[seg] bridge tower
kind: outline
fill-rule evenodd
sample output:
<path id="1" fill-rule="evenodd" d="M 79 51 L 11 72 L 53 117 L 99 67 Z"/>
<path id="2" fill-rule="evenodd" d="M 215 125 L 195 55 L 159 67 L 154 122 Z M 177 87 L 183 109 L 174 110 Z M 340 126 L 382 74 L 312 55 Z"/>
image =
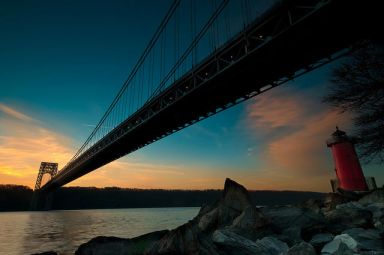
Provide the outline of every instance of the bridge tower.
<path id="1" fill-rule="evenodd" d="M 32 199 L 31 206 L 31 210 L 48 210 L 52 207 L 53 193 L 48 193 L 40 191 L 41 184 L 43 177 L 45 174 L 49 174 L 51 179 L 57 174 L 58 168 L 58 163 L 45 162 L 41 162 L 41 163 L 34 190 L 34 193 Z"/>

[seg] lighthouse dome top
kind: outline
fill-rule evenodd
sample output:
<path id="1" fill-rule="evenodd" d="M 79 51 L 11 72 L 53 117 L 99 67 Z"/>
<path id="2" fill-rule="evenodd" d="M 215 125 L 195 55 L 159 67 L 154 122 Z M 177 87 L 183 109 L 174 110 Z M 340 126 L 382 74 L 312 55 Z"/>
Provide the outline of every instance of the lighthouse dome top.
<path id="1" fill-rule="evenodd" d="M 345 142 L 349 142 L 354 143 L 354 139 L 352 138 L 347 136 L 345 132 L 339 129 L 337 125 L 336 127 L 336 131 L 332 133 L 331 139 L 330 137 L 326 142 L 328 147 L 332 146 L 334 144 Z"/>

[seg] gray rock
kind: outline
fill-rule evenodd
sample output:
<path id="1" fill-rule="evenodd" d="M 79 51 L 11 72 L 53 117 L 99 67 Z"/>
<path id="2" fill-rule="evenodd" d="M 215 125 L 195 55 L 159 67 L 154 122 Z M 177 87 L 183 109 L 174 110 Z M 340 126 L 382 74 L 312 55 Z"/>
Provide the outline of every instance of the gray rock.
<path id="1" fill-rule="evenodd" d="M 361 250 L 383 251 L 384 253 L 384 240 L 381 231 L 380 231 L 376 229 L 372 229 L 352 228 L 354 229 L 350 229 L 343 231 L 343 234 L 347 234 L 357 241 L 357 248 Z"/>
<path id="2" fill-rule="evenodd" d="M 201 216 L 201 217 L 198 224 L 199 228 L 203 231 L 208 231 L 216 227 L 218 223 L 218 219 L 219 211 L 217 207 L 209 212 Z"/>
<path id="3" fill-rule="evenodd" d="M 236 228 L 251 229 L 256 229 L 260 227 L 265 226 L 268 222 L 259 210 L 253 206 L 249 206 L 236 218 L 235 218 L 232 224 L 232 227 Z"/>
<path id="4" fill-rule="evenodd" d="M 373 224 L 375 228 L 382 230 L 384 230 L 384 203 L 371 203 L 373 204 L 368 204 L 366 205 L 366 209 L 370 211 L 372 213 L 373 217 Z"/>
<path id="5" fill-rule="evenodd" d="M 353 201 L 351 202 L 345 203 L 337 205 L 336 204 L 336 209 L 359 209 L 363 210 L 366 209 L 365 206 L 364 206 L 360 203 Z"/>
<path id="6" fill-rule="evenodd" d="M 210 240 L 199 228 L 196 220 L 193 220 L 171 231 L 158 241 L 153 244 L 150 248 L 146 250 L 145 254 L 155 255 L 160 254 L 184 254 L 193 255 L 197 254 L 202 255 L 216 254 L 216 249 L 213 244 Z"/>
<path id="7" fill-rule="evenodd" d="M 92 239 L 88 242 L 80 246 L 75 253 L 77 255 L 137 255 L 142 254 L 147 248 L 152 246 L 155 242 L 164 236 L 169 230 L 160 231 L 154 232 L 134 238 L 130 239 L 119 238 L 115 237 L 106 237 L 100 236 Z"/>
<path id="8" fill-rule="evenodd" d="M 309 199 L 304 202 L 297 205 L 297 207 L 310 209 L 317 213 L 319 213 L 321 212 L 321 208 L 324 207 L 324 199 Z"/>
<path id="9" fill-rule="evenodd" d="M 252 204 L 248 192 L 245 188 L 245 187 L 228 178 L 225 180 L 224 191 L 222 199 L 220 202 L 223 206 L 233 209 L 241 213 L 242 211 Z"/>
<path id="10" fill-rule="evenodd" d="M 361 198 L 358 202 L 363 204 L 378 203 L 384 203 L 384 190 L 382 187 L 381 189 L 377 189 L 368 194 Z"/>
<path id="11" fill-rule="evenodd" d="M 349 249 L 347 245 L 343 243 L 341 239 L 336 239 L 338 240 L 334 240 L 325 245 L 321 251 L 321 254 L 324 255 L 350 255 L 354 254 L 354 251 L 350 249 Z"/>
<path id="12" fill-rule="evenodd" d="M 339 194 L 335 193 L 328 193 L 325 198 L 324 203 L 324 211 L 334 210 L 335 209 L 337 205 L 345 203 L 350 202 L 350 199 Z"/>
<path id="13" fill-rule="evenodd" d="M 220 247 L 220 251 L 221 250 L 228 254 L 236 254 L 237 251 L 239 254 L 250 255 L 255 254 L 268 255 L 267 251 L 262 249 L 254 242 L 235 233 L 228 230 L 217 230 L 213 233 L 212 238 L 213 242 Z"/>
<path id="14" fill-rule="evenodd" d="M 260 246 L 265 247 L 270 253 L 268 254 L 278 254 L 287 252 L 289 248 L 287 244 L 273 237 L 265 237 L 255 243 L 259 245 Z"/>
<path id="15" fill-rule="evenodd" d="M 341 242 L 345 244 L 351 250 L 356 251 L 357 249 L 357 244 L 358 244 L 356 240 L 351 237 L 350 235 L 346 234 L 342 234 L 334 237 L 334 240 L 341 240 Z"/>
<path id="16" fill-rule="evenodd" d="M 325 217 L 327 221 L 327 229 L 329 232 L 337 234 L 341 232 L 346 229 L 358 227 L 368 228 L 373 226 L 372 219 L 372 213 L 367 210 L 358 209 L 354 208 L 339 208 L 325 213 Z"/>
<path id="17" fill-rule="evenodd" d="M 279 235 L 279 239 L 285 242 L 290 246 L 292 246 L 303 242 L 302 238 L 301 237 L 301 228 L 297 226 L 293 226 L 283 230 L 281 235 Z"/>
<path id="18" fill-rule="evenodd" d="M 293 246 L 288 250 L 287 255 L 316 255 L 316 252 L 314 248 L 311 244 L 304 242 L 302 242 Z"/>
<path id="19" fill-rule="evenodd" d="M 227 178 L 225 182 L 224 190 L 223 195 L 218 204 L 218 228 L 231 225 L 234 219 L 238 217 L 246 208 L 252 205 L 251 200 L 247 191 L 243 186 L 239 184 L 228 178 Z"/>
<path id="20" fill-rule="evenodd" d="M 334 237 L 335 236 L 329 233 L 321 233 L 313 236 L 311 240 L 309 242 L 312 246 L 317 247 L 322 247 L 327 243 L 328 243 L 332 241 Z"/>
<path id="21" fill-rule="evenodd" d="M 322 215 L 313 211 L 313 210 L 305 208 L 299 208 L 291 206 L 279 206 L 275 207 L 267 207 L 260 209 L 264 216 L 269 219 L 274 225 L 281 229 L 285 229 L 292 226 L 296 226 L 301 228 L 305 228 L 310 227 L 314 225 L 324 223 L 324 219 Z"/>
<path id="22" fill-rule="evenodd" d="M 233 224 L 234 219 L 241 215 L 246 208 L 251 206 L 250 198 L 246 189 L 241 185 L 229 179 L 226 179 L 222 198 L 212 206 L 206 206 L 200 210 L 199 215 L 189 222 L 171 231 L 149 248 L 145 254 L 155 255 L 160 254 L 188 254 L 193 255 L 198 254 L 200 255 L 217 254 L 217 248 L 210 237 L 213 231 L 218 228 L 228 227 Z M 239 220 L 239 224 L 244 221 Z"/>
<path id="23" fill-rule="evenodd" d="M 284 243 L 277 239 L 272 237 L 265 237 L 258 241 L 254 242 L 228 230 L 217 230 L 212 234 L 212 239 L 222 250 L 228 254 L 234 254 L 251 255 L 255 254 L 264 255 L 277 255 L 288 251 L 288 246 Z"/>

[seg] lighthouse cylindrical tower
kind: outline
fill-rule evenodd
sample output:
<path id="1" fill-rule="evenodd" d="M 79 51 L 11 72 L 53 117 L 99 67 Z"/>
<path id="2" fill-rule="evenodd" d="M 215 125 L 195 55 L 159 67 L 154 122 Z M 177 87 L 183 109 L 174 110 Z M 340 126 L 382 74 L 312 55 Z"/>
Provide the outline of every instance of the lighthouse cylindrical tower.
<path id="1" fill-rule="evenodd" d="M 327 146 L 331 148 L 332 153 L 335 165 L 336 176 L 337 176 L 339 183 L 339 187 L 345 190 L 352 191 L 364 191 L 368 190 L 364 175 L 358 158 L 354 146 L 354 139 L 347 136 L 345 132 L 340 130 L 336 126 L 336 131 L 333 133 L 331 138 L 327 140 Z"/>

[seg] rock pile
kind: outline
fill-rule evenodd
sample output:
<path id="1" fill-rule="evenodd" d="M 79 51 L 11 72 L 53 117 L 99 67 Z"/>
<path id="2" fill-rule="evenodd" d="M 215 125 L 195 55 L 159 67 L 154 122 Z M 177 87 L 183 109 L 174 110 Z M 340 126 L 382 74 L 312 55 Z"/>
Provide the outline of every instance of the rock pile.
<path id="1" fill-rule="evenodd" d="M 384 190 L 377 190 L 356 201 L 352 201 L 336 194 L 331 194 L 324 200 L 311 200 L 299 205 L 266 207 L 258 208 L 252 205 L 247 191 L 243 186 L 227 178 L 222 198 L 214 204 L 202 207 L 198 215 L 187 223 L 171 231 L 161 231 L 130 239 L 125 239 L 109 237 L 98 237 L 80 246 L 75 255 L 145 255 L 176 254 L 201 255 L 230 255 L 234 254 L 247 255 L 255 254 L 266 255 L 282 255 L 349 254 L 384 254 Z"/>

